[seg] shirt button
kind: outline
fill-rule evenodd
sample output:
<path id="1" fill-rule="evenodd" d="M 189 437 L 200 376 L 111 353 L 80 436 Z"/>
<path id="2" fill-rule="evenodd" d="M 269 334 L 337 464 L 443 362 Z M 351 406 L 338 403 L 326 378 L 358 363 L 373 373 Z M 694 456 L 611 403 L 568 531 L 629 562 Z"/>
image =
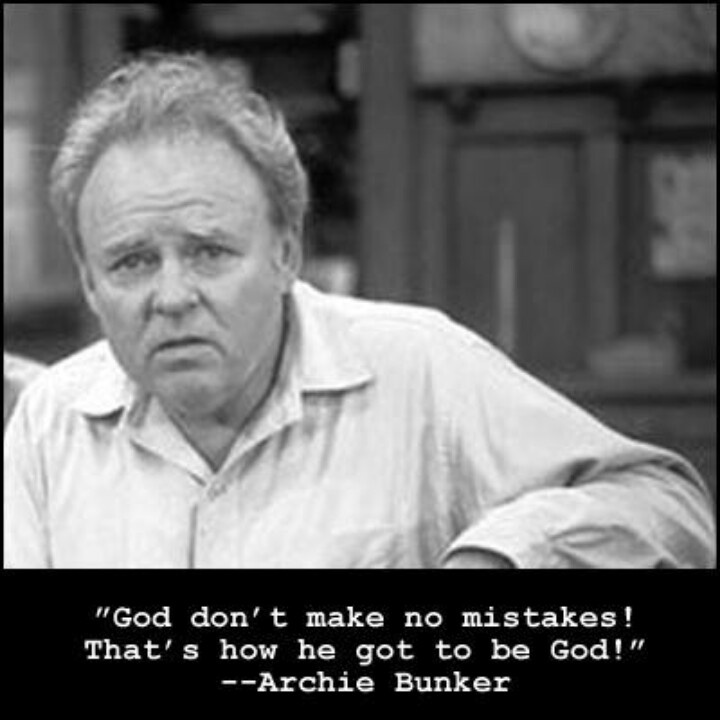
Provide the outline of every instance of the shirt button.
<path id="1" fill-rule="evenodd" d="M 208 489 L 208 499 L 211 501 L 215 501 L 223 492 L 223 488 L 218 485 L 214 485 Z"/>

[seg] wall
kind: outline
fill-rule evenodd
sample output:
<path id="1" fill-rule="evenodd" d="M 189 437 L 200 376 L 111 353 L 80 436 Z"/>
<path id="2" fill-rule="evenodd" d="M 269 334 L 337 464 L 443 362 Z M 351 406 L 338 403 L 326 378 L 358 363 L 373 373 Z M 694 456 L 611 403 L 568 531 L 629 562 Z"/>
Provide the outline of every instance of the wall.
<path id="1" fill-rule="evenodd" d="M 418 83 L 424 86 L 464 83 L 500 84 L 542 82 L 552 75 L 556 82 L 626 78 L 636 79 L 654 75 L 676 75 L 714 71 L 716 67 L 716 4 L 491 4 L 416 4 L 416 62 Z"/>

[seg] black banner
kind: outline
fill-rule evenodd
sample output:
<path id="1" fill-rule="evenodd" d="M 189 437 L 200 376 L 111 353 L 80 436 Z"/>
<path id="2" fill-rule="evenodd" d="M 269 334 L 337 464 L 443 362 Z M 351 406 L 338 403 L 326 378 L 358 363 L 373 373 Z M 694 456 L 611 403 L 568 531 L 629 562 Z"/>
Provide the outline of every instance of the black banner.
<path id="1" fill-rule="evenodd" d="M 119 702 L 129 698 L 192 698 L 236 705 L 271 708 L 280 701 L 294 708 L 344 705 L 369 708 L 390 700 L 415 707 L 552 708 L 578 697 L 591 705 L 661 707 L 673 699 L 700 704 L 710 700 L 716 618 L 715 572 L 581 572 L 351 571 L 109 572 L 3 572 L 6 685 L 24 697 L 46 698 L 57 707 L 61 696 L 78 697 L 90 691 Z"/>

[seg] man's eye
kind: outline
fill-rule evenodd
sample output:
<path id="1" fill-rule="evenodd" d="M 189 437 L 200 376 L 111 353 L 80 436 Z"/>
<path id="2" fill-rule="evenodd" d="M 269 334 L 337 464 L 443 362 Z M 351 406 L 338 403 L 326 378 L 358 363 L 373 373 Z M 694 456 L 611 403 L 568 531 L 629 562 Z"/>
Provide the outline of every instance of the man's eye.
<path id="1" fill-rule="evenodd" d="M 154 253 L 144 252 L 135 252 L 122 257 L 112 265 L 111 270 L 114 272 L 124 274 L 135 274 L 143 272 L 150 269 L 156 264 L 157 258 Z"/>
<path id="2" fill-rule="evenodd" d="M 205 244 L 194 248 L 191 255 L 192 255 L 193 260 L 203 263 L 214 263 L 226 258 L 230 255 L 230 251 L 221 245 L 213 244 Z"/>
<path id="3" fill-rule="evenodd" d="M 207 245 L 201 247 L 196 250 L 197 254 L 201 257 L 216 258 L 221 256 L 225 252 L 223 248 L 219 246 Z"/>

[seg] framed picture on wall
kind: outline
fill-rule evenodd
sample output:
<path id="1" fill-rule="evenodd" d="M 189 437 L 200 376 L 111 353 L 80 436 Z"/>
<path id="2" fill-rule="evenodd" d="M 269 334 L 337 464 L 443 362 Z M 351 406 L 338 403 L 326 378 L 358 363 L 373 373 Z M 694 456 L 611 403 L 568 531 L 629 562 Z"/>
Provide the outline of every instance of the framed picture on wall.
<path id="1" fill-rule="evenodd" d="M 651 333 L 672 337 L 681 347 L 685 370 L 708 371 L 716 366 L 716 315 L 708 309 L 716 306 L 717 246 L 717 181 L 716 138 L 712 128 L 694 127 L 658 129 L 629 138 L 626 146 L 628 166 L 625 206 L 627 229 L 622 253 L 623 331 L 630 333 Z"/>
<path id="2" fill-rule="evenodd" d="M 717 275 L 717 165 L 715 148 L 698 146 L 675 149 L 661 147 L 650 151 L 647 163 L 647 177 L 650 189 L 651 235 L 650 239 L 651 247 L 650 258 L 653 272 L 657 278 L 678 279 L 711 278 Z"/>

